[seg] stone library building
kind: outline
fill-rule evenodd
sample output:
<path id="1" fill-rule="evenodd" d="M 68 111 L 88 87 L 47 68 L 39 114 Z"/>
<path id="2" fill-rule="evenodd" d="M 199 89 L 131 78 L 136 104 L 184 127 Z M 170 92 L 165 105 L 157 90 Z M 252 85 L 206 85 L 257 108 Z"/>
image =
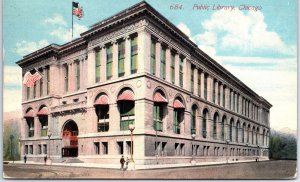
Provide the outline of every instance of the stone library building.
<path id="1" fill-rule="evenodd" d="M 62 45 L 52 44 L 23 57 L 17 64 L 21 67 L 23 78 L 28 71 L 36 70 L 42 77 L 30 87 L 22 86 L 22 113 L 20 145 L 22 158 L 26 155 L 28 161 L 43 162 L 45 155 L 55 163 L 74 160 L 89 163 L 118 164 L 122 155 L 126 158 L 132 156 L 136 165 L 167 164 L 178 164 L 210 162 L 269 160 L 270 112 L 271 104 L 256 93 L 204 52 L 173 24 L 147 3 L 141 2 L 91 26 L 86 32 L 81 33 L 79 38 Z"/>

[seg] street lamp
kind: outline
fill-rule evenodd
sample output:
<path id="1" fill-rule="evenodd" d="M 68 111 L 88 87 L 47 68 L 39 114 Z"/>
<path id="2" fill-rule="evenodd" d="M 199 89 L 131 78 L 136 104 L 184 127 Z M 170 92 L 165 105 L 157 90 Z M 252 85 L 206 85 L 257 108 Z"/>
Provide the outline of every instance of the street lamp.
<path id="1" fill-rule="evenodd" d="M 229 140 L 227 138 L 226 143 L 227 146 L 226 151 L 226 162 L 228 165 L 228 148 Z"/>
<path id="2" fill-rule="evenodd" d="M 13 159 L 13 163 L 14 163 L 14 159 L 13 150 L 13 141 L 14 137 L 11 133 L 10 138 L 11 148 L 10 146 L 11 150 L 11 158 Z"/>
<path id="3" fill-rule="evenodd" d="M 49 148 L 48 146 L 49 150 L 49 153 L 48 151 L 49 157 L 49 164 L 51 164 L 50 153 L 50 138 L 52 134 L 51 130 L 48 130 L 48 144 Z"/>
<path id="4" fill-rule="evenodd" d="M 195 165 L 196 163 L 196 161 L 194 159 L 194 141 L 196 134 L 194 133 L 193 132 L 191 136 L 192 138 L 192 158 L 191 165 Z"/>
<path id="5" fill-rule="evenodd" d="M 129 129 L 131 133 L 131 141 L 130 152 L 130 156 L 131 154 L 130 160 L 128 164 L 128 170 L 134 170 L 135 168 L 135 164 L 133 158 L 133 132 L 135 128 L 134 124 L 129 124 Z"/>

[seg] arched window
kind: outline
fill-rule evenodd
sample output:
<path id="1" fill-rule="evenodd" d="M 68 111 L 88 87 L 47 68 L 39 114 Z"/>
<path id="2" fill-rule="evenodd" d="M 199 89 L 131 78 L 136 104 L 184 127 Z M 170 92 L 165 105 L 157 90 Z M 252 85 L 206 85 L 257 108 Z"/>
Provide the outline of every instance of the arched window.
<path id="1" fill-rule="evenodd" d="M 264 147 L 265 143 L 265 136 L 266 138 L 265 133 L 265 129 L 263 129 L 262 140 L 262 144 Z"/>
<path id="2" fill-rule="evenodd" d="M 128 130 L 129 128 L 129 124 L 134 124 L 135 116 L 135 108 L 134 93 L 129 89 L 122 89 L 117 99 L 119 111 L 120 113 L 120 130 Z"/>
<path id="3" fill-rule="evenodd" d="M 202 137 L 205 138 L 207 137 L 207 128 L 206 128 L 208 116 L 208 110 L 206 109 L 203 110 L 202 119 Z"/>
<path id="4" fill-rule="evenodd" d="M 213 135 L 213 139 L 217 139 L 217 124 L 219 121 L 219 117 L 218 113 L 215 113 L 213 123 L 213 132 L 212 130 Z"/>
<path id="5" fill-rule="evenodd" d="M 258 145 L 259 144 L 258 141 L 259 128 L 257 126 L 256 135 L 256 144 Z"/>
<path id="6" fill-rule="evenodd" d="M 197 110 L 197 106 L 195 105 L 192 106 L 191 119 L 191 134 L 195 134 L 196 132 L 196 124 Z"/>
<path id="7" fill-rule="evenodd" d="M 41 136 L 47 136 L 48 128 L 48 114 L 49 114 L 48 110 L 46 106 L 42 106 L 37 113 L 37 115 L 39 119 L 41 127 Z"/>
<path id="8" fill-rule="evenodd" d="M 28 137 L 34 137 L 34 112 L 32 108 L 31 108 L 27 109 L 27 110 L 24 116 L 24 117 L 26 121 L 28 129 Z"/>
<path id="9" fill-rule="evenodd" d="M 159 131 L 163 131 L 163 119 L 165 114 L 164 111 L 168 102 L 166 98 L 165 99 L 165 94 L 161 91 L 159 90 L 154 94 L 153 99 L 153 103 L 154 101 L 153 108 L 153 124 L 154 130 Z"/>
<path id="10" fill-rule="evenodd" d="M 225 141 L 225 128 L 226 120 L 226 116 L 223 116 L 221 130 L 222 130 L 221 133 L 222 141 Z"/>
<path id="11" fill-rule="evenodd" d="M 105 132 L 109 131 L 109 106 L 108 102 L 109 100 L 106 94 L 100 94 L 100 95 L 96 97 L 96 99 L 94 103 L 95 110 L 97 117 L 98 124 L 97 125 L 97 131 L 100 132 Z"/>
<path id="12" fill-rule="evenodd" d="M 176 98 L 174 101 L 173 105 L 174 109 L 174 113 L 173 120 L 174 118 L 173 127 L 173 132 L 177 134 L 180 134 L 180 125 L 183 120 L 184 116 L 184 110 L 185 108 L 183 104 L 181 99 L 180 98 Z"/>
<path id="13" fill-rule="evenodd" d="M 233 132 L 234 122 L 232 118 L 230 121 L 229 135 L 229 140 L 232 141 L 233 141 Z"/>

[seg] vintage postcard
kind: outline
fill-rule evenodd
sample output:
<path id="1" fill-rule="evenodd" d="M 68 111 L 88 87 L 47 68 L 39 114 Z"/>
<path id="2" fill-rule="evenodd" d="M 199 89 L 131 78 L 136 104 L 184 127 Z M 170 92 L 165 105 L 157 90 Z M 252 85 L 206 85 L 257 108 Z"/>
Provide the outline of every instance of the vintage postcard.
<path id="1" fill-rule="evenodd" d="M 163 0 L 75 0 L 54 0 L 50 1 L 34 0 L 3 0 L 3 111 L 3 178 L 10 179 L 241 179 L 295 179 L 297 174 L 297 50 L 298 4 L 297 0 L 240 0 L 232 1 L 210 0 Z"/>

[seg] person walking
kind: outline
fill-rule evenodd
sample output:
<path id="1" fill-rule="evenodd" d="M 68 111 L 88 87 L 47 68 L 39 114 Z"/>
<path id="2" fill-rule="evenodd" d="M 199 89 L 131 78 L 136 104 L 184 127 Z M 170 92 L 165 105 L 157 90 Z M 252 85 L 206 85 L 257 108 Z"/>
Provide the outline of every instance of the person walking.
<path id="1" fill-rule="evenodd" d="M 47 161 L 47 156 L 45 156 L 44 158 L 45 166 Z"/>
<path id="2" fill-rule="evenodd" d="M 120 160 L 121 168 L 121 170 L 124 170 L 124 166 L 125 160 L 123 154 Z"/>
<path id="3" fill-rule="evenodd" d="M 27 160 L 27 156 L 25 155 L 24 155 L 24 162 L 25 164 Z"/>
<path id="4" fill-rule="evenodd" d="M 129 158 L 127 156 L 126 163 L 126 171 L 128 168 Z"/>

